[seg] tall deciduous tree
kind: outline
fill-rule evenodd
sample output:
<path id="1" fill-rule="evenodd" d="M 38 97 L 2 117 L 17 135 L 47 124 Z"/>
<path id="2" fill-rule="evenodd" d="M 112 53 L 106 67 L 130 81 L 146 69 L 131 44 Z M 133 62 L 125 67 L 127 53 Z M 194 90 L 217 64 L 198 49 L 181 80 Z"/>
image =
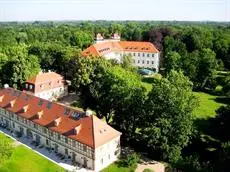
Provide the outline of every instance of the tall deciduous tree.
<path id="1" fill-rule="evenodd" d="M 180 157 L 181 151 L 188 143 L 189 139 L 192 134 L 193 125 L 192 112 L 197 105 L 197 100 L 192 92 L 192 83 L 180 72 L 171 71 L 167 77 L 162 79 L 156 79 L 146 101 L 144 106 L 145 112 L 145 116 L 143 119 L 144 123 L 140 126 L 140 135 L 153 154 L 162 159 L 171 162 L 176 162 Z"/>

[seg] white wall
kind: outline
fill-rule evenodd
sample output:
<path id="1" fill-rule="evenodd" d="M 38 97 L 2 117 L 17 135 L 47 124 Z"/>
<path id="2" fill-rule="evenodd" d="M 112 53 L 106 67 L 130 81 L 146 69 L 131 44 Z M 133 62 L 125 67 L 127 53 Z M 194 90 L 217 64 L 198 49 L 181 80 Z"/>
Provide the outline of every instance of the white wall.
<path id="1" fill-rule="evenodd" d="M 99 171 L 106 167 L 112 163 L 117 160 L 120 154 L 120 136 L 116 138 L 115 138 L 109 142 L 96 148 L 95 151 L 95 171 Z M 115 155 L 116 151 L 118 153 Z"/>
<path id="2" fill-rule="evenodd" d="M 48 90 L 36 93 L 35 92 L 35 96 L 48 100 L 50 100 L 54 98 L 58 98 L 64 96 L 68 94 L 68 92 L 67 85 L 65 88 L 64 86 L 62 87 L 55 88 Z"/>
<path id="3" fill-rule="evenodd" d="M 159 63 L 160 53 L 156 53 L 138 52 L 112 52 L 105 55 L 104 54 L 105 59 L 109 60 L 110 59 L 114 59 L 118 61 L 120 64 L 122 61 L 122 59 L 123 55 L 127 55 L 131 56 L 134 61 L 133 65 L 135 66 L 147 68 L 155 68 L 157 73 L 159 70 Z"/>

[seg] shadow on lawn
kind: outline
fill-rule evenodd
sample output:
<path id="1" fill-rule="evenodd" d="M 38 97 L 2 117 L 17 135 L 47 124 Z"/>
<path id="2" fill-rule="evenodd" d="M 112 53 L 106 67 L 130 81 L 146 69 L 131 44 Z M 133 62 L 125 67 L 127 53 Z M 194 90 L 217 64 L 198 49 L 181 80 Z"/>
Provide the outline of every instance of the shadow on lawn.
<path id="1" fill-rule="evenodd" d="M 145 77 L 147 78 L 142 78 L 142 82 L 148 83 L 151 84 L 153 83 L 155 79 L 151 77 Z"/>
<path id="2" fill-rule="evenodd" d="M 229 104 L 230 103 L 230 99 L 228 97 L 220 96 L 222 97 L 218 97 L 214 99 L 215 102 L 225 104 Z"/>

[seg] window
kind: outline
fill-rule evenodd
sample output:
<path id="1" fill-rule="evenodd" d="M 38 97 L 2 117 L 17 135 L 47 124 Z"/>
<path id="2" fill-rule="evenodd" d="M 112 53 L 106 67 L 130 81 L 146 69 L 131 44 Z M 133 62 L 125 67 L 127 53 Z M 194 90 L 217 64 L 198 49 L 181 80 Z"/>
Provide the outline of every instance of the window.
<path id="1" fill-rule="evenodd" d="M 138 65 L 140 62 L 140 60 L 138 60 Z"/>
<path id="2" fill-rule="evenodd" d="M 138 53 L 138 57 L 140 57 L 140 53 Z"/>
<path id="3" fill-rule="evenodd" d="M 46 145 L 49 145 L 49 141 L 50 140 L 46 139 Z"/>
<path id="4" fill-rule="evenodd" d="M 27 82 L 25 86 L 26 88 L 27 89 L 28 89 L 28 85 Z"/>
<path id="5" fill-rule="evenodd" d="M 152 54 L 152 57 L 154 57 L 154 54 Z"/>
<path id="6" fill-rule="evenodd" d="M 47 133 L 47 129 L 45 128 L 43 128 L 43 131 L 46 135 Z"/>
<path id="7" fill-rule="evenodd" d="M 147 64 L 149 64 L 149 61 L 147 61 Z"/>
<path id="8" fill-rule="evenodd" d="M 15 128 L 15 123 L 13 121 L 13 128 Z"/>
<path id="9" fill-rule="evenodd" d="M 85 151 L 86 153 L 87 149 L 86 145 L 83 145 L 83 151 Z"/>
<path id="10" fill-rule="evenodd" d="M 73 147 L 76 147 L 76 142 L 74 141 L 72 141 Z"/>
<path id="11" fill-rule="evenodd" d="M 144 60 L 143 59 L 142 64 L 144 64 Z"/>
<path id="12" fill-rule="evenodd" d="M 152 61 L 152 64 L 154 64 L 154 61 Z"/>
<path id="13" fill-rule="evenodd" d="M 147 54 L 147 58 L 148 57 L 151 55 Z"/>
<path id="14" fill-rule="evenodd" d="M 101 164 L 103 164 L 103 157 L 101 160 Z"/>
<path id="15" fill-rule="evenodd" d="M 108 156 L 108 159 L 110 159 L 110 153 Z"/>
<path id="16" fill-rule="evenodd" d="M 68 149 L 65 149 L 65 154 L 68 155 Z"/>
<path id="17" fill-rule="evenodd" d="M 49 86 L 51 86 L 51 82 L 49 82 Z"/>
<path id="18" fill-rule="evenodd" d="M 43 100 L 41 98 L 38 103 L 39 106 L 42 106 L 43 102 Z"/>
<path id="19" fill-rule="evenodd" d="M 33 90 L 31 89 L 33 89 L 33 85 L 29 85 L 29 89 Z"/>
<path id="20" fill-rule="evenodd" d="M 52 102 L 48 102 L 47 104 L 47 108 L 50 109 L 52 105 Z"/>
<path id="21" fill-rule="evenodd" d="M 68 143 L 68 138 L 65 138 L 65 143 L 69 144 Z"/>
<path id="22" fill-rule="evenodd" d="M 145 53 L 143 53 L 143 57 L 145 57 Z"/>
<path id="23" fill-rule="evenodd" d="M 59 141 L 61 138 L 59 133 L 58 136 Z"/>
<path id="24" fill-rule="evenodd" d="M 33 124 L 35 129 L 37 129 L 39 127 L 35 124 Z"/>
<path id="25" fill-rule="evenodd" d="M 133 53 L 133 57 L 134 56 L 137 54 Z"/>

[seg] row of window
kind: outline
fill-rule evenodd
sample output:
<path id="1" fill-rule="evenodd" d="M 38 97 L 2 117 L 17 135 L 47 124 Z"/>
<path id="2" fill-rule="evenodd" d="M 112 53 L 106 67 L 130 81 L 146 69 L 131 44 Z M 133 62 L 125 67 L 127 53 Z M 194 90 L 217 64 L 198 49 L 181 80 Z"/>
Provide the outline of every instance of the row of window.
<path id="1" fill-rule="evenodd" d="M 137 62 L 137 64 L 140 64 L 142 61 L 142 64 L 145 64 L 145 60 L 140 61 L 142 60 L 136 60 L 138 61 L 133 60 L 133 63 Z M 146 64 L 150 64 L 154 65 L 154 61 L 150 61 L 148 60 L 147 59 Z"/>
<path id="2" fill-rule="evenodd" d="M 141 57 L 141 53 L 137 53 L 133 52 L 135 53 L 125 53 L 130 56 L 134 56 Z M 146 54 L 146 57 L 153 57 L 156 55 L 154 54 L 146 53 L 142 53 L 142 57 L 145 57 Z"/>

